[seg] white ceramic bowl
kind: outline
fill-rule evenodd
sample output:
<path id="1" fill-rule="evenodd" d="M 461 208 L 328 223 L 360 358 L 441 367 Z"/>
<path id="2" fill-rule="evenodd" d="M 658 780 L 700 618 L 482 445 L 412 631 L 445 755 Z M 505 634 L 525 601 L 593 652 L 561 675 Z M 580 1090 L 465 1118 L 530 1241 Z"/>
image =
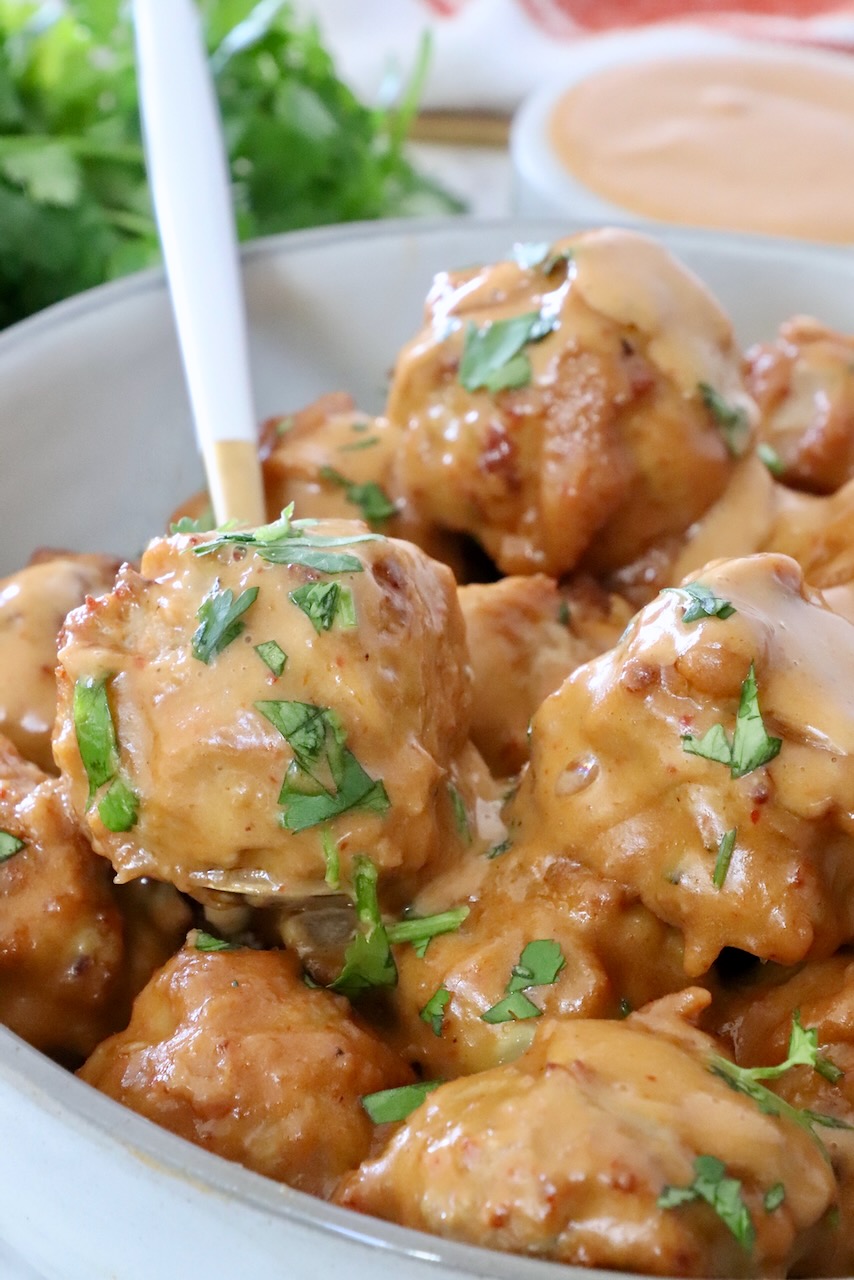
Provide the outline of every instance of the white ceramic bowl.
<path id="1" fill-rule="evenodd" d="M 0 1146 L 4 1163 L 0 1204 L 0 1278 L 6 1280 L 183 1280 L 187 1277 L 263 1277 L 267 1280 L 472 1280 L 589 1280 L 590 1272 L 486 1252 L 408 1231 L 325 1205 L 194 1148 L 96 1093 L 0 1029 Z M 161 275 L 151 272 L 74 299 L 0 335 L 0 512 L 0 574 L 18 567 L 38 544 L 134 553 L 164 524 L 173 505 L 201 482 L 170 312 Z M 379 409 L 395 352 L 420 324 L 423 297 L 435 271 L 505 256 L 515 240 L 544 241 L 582 228 L 562 222 L 386 224 L 302 233 L 257 243 L 245 252 L 245 272 L 259 413 L 286 411 L 329 389 L 349 389 L 366 409 Z M 704 278 L 734 316 L 742 342 L 768 335 L 793 311 L 810 311 L 834 326 L 854 329 L 854 258 L 838 251 L 789 243 L 670 230 L 661 239 Z"/>
<path id="2" fill-rule="evenodd" d="M 652 228 L 663 224 L 605 199 L 577 179 L 558 158 L 549 138 L 550 122 L 556 104 L 567 90 L 592 75 L 622 65 L 721 55 L 744 55 L 785 66 L 805 63 L 854 77 L 854 62 L 847 54 L 743 37 L 690 24 L 662 24 L 574 41 L 566 46 L 564 69 L 526 99 L 514 117 L 510 141 L 513 176 L 513 207 L 520 216 L 569 216 L 596 222 L 622 221 Z"/>

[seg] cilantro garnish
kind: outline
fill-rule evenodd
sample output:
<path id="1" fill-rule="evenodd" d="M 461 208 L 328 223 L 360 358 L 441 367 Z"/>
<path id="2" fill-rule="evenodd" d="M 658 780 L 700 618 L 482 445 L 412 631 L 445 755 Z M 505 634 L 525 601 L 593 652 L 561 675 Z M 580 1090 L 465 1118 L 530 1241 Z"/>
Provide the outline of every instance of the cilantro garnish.
<path id="1" fill-rule="evenodd" d="M 451 998 L 450 992 L 445 986 L 440 986 L 420 1012 L 419 1017 L 430 1026 L 437 1037 L 441 1036 L 445 1010 Z"/>
<path id="2" fill-rule="evenodd" d="M 353 999 L 371 988 L 393 986 L 397 984 L 397 970 L 391 951 L 388 937 L 380 912 L 377 894 L 377 869 L 368 857 L 357 857 L 354 864 L 354 893 L 357 922 L 357 934 L 345 952 L 344 966 L 340 974 L 330 986 L 331 990 Z"/>
<path id="3" fill-rule="evenodd" d="M 281 825 L 290 830 L 299 831 L 318 824 L 354 808 L 359 808 L 382 814 L 388 810 L 390 802 L 382 781 L 370 778 L 346 744 L 346 733 L 337 714 L 331 709 L 301 702 L 270 700 L 255 702 L 255 707 L 280 732 L 294 752 L 294 759 L 288 769 L 279 796 L 279 803 L 285 810 L 280 819 Z"/>
<path id="4" fill-rule="evenodd" d="M 378 483 L 370 482 L 360 484 L 352 482 L 332 467 L 325 466 L 320 469 L 320 476 L 344 489 L 346 500 L 360 510 L 364 520 L 371 524 L 382 524 L 397 513 L 398 509 Z M 360 441 L 356 445 L 344 446 L 351 448 L 364 448 L 366 441 Z"/>
<path id="5" fill-rule="evenodd" d="M 728 871 L 734 850 L 737 832 L 737 828 L 733 828 L 726 832 L 720 839 L 713 875 L 713 884 L 719 890 L 723 887 Z"/>
<path id="6" fill-rule="evenodd" d="M 4 830 L 0 830 L 0 864 L 7 861 L 24 848 L 26 847 L 26 842 Z"/>
<path id="7" fill-rule="evenodd" d="M 283 674 L 287 661 L 287 655 L 276 641 L 267 641 L 254 646 L 255 651 L 273 675 L 277 678 Z"/>
<path id="8" fill-rule="evenodd" d="M 363 439 L 355 441 L 338 446 L 338 452 L 354 452 L 373 447 L 380 443 L 380 438 L 377 436 L 368 436 Z"/>
<path id="9" fill-rule="evenodd" d="M 540 341 L 558 326 L 558 317 L 536 310 L 509 319 L 485 323 L 480 329 L 470 321 L 466 328 L 463 351 L 459 367 L 459 383 L 469 391 L 484 389 L 491 392 L 528 385 L 532 375 L 530 360 L 523 350 L 527 344 Z"/>
<path id="10" fill-rule="evenodd" d="M 782 476 L 785 471 L 785 464 L 776 449 L 766 442 L 762 442 L 757 445 L 756 451 L 759 458 L 771 474 L 776 478 Z"/>
<path id="11" fill-rule="evenodd" d="M 770 1214 L 780 1207 L 785 1200 L 786 1194 L 785 1186 L 782 1182 L 778 1182 L 769 1188 L 764 1197 L 763 1201 L 763 1205 L 765 1212 Z"/>
<path id="12" fill-rule="evenodd" d="M 738 457 L 743 454 L 749 438 L 750 428 L 748 414 L 742 406 L 730 405 L 709 383 L 701 382 L 698 386 L 698 391 L 704 404 L 711 414 L 720 428 L 727 448 L 733 456 Z"/>
<path id="13" fill-rule="evenodd" d="M 472 836 L 467 808 L 463 798 L 455 785 L 449 782 L 447 786 L 453 809 L 455 825 L 458 834 L 467 844 L 471 844 Z"/>
<path id="14" fill-rule="evenodd" d="M 490 860 L 500 856 L 508 851 L 512 846 L 512 841 L 509 837 L 504 840 L 492 846 L 489 850 L 486 855 Z"/>
<path id="15" fill-rule="evenodd" d="M 566 600 L 561 600 L 557 612 L 557 621 L 562 625 L 566 627 L 570 626 L 571 620 L 571 613 L 569 605 Z"/>
<path id="16" fill-rule="evenodd" d="M 729 766 L 732 778 L 740 778 L 774 759 L 781 751 L 782 739 L 767 734 L 759 706 L 754 666 L 751 662 L 748 675 L 743 682 L 732 743 L 721 724 L 714 724 L 700 739 L 688 733 L 682 736 L 683 749 L 687 752 Z"/>
<path id="17" fill-rule="evenodd" d="M 403 1121 L 424 1102 L 426 1097 L 442 1083 L 441 1081 L 425 1081 L 419 1083 L 380 1091 L 361 1097 L 362 1106 L 375 1124 Z"/>
<path id="18" fill-rule="evenodd" d="M 209 933 L 201 930 L 197 930 L 193 939 L 193 945 L 195 950 L 206 953 L 229 951 L 238 950 L 236 945 L 216 937 Z"/>
<path id="19" fill-rule="evenodd" d="M 196 615 L 200 623 L 192 638 L 192 650 L 194 657 L 207 665 L 246 629 L 241 617 L 255 601 L 258 595 L 258 587 L 253 587 L 245 590 L 235 599 L 231 588 L 220 589 L 217 579 L 210 591 L 203 600 Z"/>
<path id="20" fill-rule="evenodd" d="M 207 508 L 200 516 L 194 519 L 188 516 L 183 516 L 176 522 L 170 523 L 170 534 L 192 534 L 212 531 L 215 527 L 215 523 L 212 508 Z"/>
<path id="21" fill-rule="evenodd" d="M 632 1005 L 627 998 L 623 997 L 619 1000 L 618 1011 L 618 1017 L 623 1020 L 629 1016 L 633 1011 Z"/>
<path id="22" fill-rule="evenodd" d="M 320 572 L 332 574 L 363 572 L 364 566 L 355 555 L 333 549 L 378 540 L 379 535 L 371 533 L 348 536 L 326 536 L 312 532 L 318 521 L 309 519 L 292 520 L 294 504 L 290 503 L 275 522 L 247 531 L 222 529 L 209 541 L 192 548 L 194 554 L 201 556 L 211 554 L 226 547 L 237 546 L 249 549 L 268 562 L 291 565 L 298 564 Z"/>
<path id="23" fill-rule="evenodd" d="M 704 1201 L 714 1210 L 731 1233 L 746 1250 L 751 1251 L 755 1242 L 755 1229 L 748 1209 L 742 1197 L 742 1185 L 740 1181 L 726 1176 L 726 1167 L 723 1162 L 710 1155 L 700 1155 L 694 1161 L 695 1178 L 687 1187 L 665 1186 L 657 1200 L 658 1207 L 667 1211 L 698 1200 Z"/>
<path id="24" fill-rule="evenodd" d="M 107 678 L 82 677 L 76 681 L 73 697 L 72 712 L 78 748 L 89 784 L 87 810 L 91 807 L 97 792 L 108 783 L 112 784 L 98 805 L 99 816 L 105 827 L 114 832 L 127 831 L 135 825 L 138 814 L 138 797 L 119 775 L 119 756 L 116 736 L 107 694 Z"/>
<path id="25" fill-rule="evenodd" d="M 668 592 L 690 597 L 690 602 L 683 611 L 682 622 L 688 624 L 705 617 L 725 620 L 737 612 L 734 606 L 728 601 L 716 595 L 712 589 L 699 582 L 691 582 L 682 587 L 664 588 Z"/>
<path id="26" fill-rule="evenodd" d="M 465 905 L 426 917 L 412 916 L 387 926 L 389 941 L 393 943 L 410 943 L 419 955 L 423 955 L 431 939 L 440 935 L 456 931 L 467 917 L 470 909 Z"/>
<path id="27" fill-rule="evenodd" d="M 513 257 L 518 266 L 525 270 L 540 269 L 548 276 L 560 263 L 569 261 L 573 257 L 571 249 L 563 249 L 555 253 L 548 242 L 516 242 L 513 247 Z"/>
<path id="28" fill-rule="evenodd" d="M 289 599 L 308 617 L 317 633 L 330 630 L 336 622 L 343 629 L 353 629 L 357 624 L 355 607 L 351 590 L 334 581 L 308 583 L 289 593 Z"/>
<path id="29" fill-rule="evenodd" d="M 337 844 L 329 831 L 324 830 L 321 835 L 321 840 L 326 866 L 326 870 L 324 878 L 325 882 L 334 892 L 340 888 L 340 858 Z"/>
<path id="30" fill-rule="evenodd" d="M 483 1014 L 481 1019 L 491 1024 L 542 1016 L 542 1010 L 522 993 L 532 987 L 553 984 L 566 964 L 559 944 L 552 940 L 542 939 L 529 942 L 523 950 L 518 963 L 514 965 L 506 989 L 507 995 Z"/>

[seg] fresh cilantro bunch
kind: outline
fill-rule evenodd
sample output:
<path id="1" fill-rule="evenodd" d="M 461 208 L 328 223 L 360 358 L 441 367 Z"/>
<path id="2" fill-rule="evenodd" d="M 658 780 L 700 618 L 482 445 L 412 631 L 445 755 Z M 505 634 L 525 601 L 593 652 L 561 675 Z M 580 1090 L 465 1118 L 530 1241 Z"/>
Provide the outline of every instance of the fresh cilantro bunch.
<path id="1" fill-rule="evenodd" d="M 126 0 L 0 0 L 0 321 L 1 327 L 75 292 L 159 260 L 159 249 L 146 181 L 138 115 L 132 29 Z M 454 211 L 459 205 L 412 169 L 404 153 L 406 135 L 415 110 L 424 70 L 424 56 L 395 109 L 369 110 L 339 81 L 315 27 L 298 26 L 285 0 L 198 0 L 217 85 L 234 187 L 239 235 L 244 238 L 307 226 L 412 213 Z"/>

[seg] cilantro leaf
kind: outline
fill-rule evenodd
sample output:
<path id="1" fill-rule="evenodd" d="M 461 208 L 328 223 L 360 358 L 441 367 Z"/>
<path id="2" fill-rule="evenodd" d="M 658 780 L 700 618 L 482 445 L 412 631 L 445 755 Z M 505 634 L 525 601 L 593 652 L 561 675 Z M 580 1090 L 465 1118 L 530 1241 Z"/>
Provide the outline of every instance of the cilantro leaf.
<path id="1" fill-rule="evenodd" d="M 423 945 L 426 951 L 426 945 L 434 937 L 457 930 L 469 914 L 470 909 L 466 906 L 461 906 L 446 911 L 425 917 L 412 916 L 387 926 L 389 941 L 393 943 L 410 943 L 417 949 Z"/>
<path id="2" fill-rule="evenodd" d="M 320 469 L 321 477 L 337 485 L 345 490 L 346 500 L 359 509 L 364 520 L 370 524 L 382 524 L 398 512 L 397 504 L 393 503 L 380 485 L 374 482 L 360 483 L 352 482 L 332 467 L 325 466 Z M 364 448 L 366 441 L 359 441 L 356 445 L 344 446 L 351 448 Z"/>
<path id="3" fill-rule="evenodd" d="M 467 325 L 458 376 L 460 384 L 468 391 L 483 389 L 494 393 L 504 389 L 526 386 L 531 380 L 532 371 L 529 359 L 522 350 L 527 344 L 541 340 L 558 326 L 558 318 L 539 311 L 534 311 L 504 320 L 489 322 L 479 328 L 472 322 Z"/>
<path id="4" fill-rule="evenodd" d="M 7 861 L 24 848 L 26 847 L 26 842 L 4 830 L 0 830 L 0 865 Z"/>
<path id="5" fill-rule="evenodd" d="M 560 263 L 570 261 L 572 257 L 572 251 L 568 249 L 555 252 L 548 242 L 518 242 L 513 245 L 513 258 L 517 265 L 523 269 L 531 270 L 539 268 L 548 276 Z"/>
<path id="6" fill-rule="evenodd" d="M 507 995 L 480 1017 L 488 1023 L 500 1023 L 511 1020 L 520 1020 L 541 1016 L 542 1010 L 523 994 L 525 990 L 537 986 L 553 984 L 565 966 L 566 962 L 558 943 L 552 940 L 542 939 L 530 942 L 524 947 L 517 964 L 513 966 L 506 989 Z"/>
<path id="7" fill-rule="evenodd" d="M 701 1199 L 714 1210 L 728 1229 L 745 1250 L 751 1251 L 755 1243 L 755 1228 L 748 1209 L 742 1197 L 741 1181 L 726 1176 L 726 1166 L 717 1158 L 707 1155 L 700 1155 L 694 1161 L 695 1180 L 686 1187 L 665 1186 L 657 1200 L 658 1207 L 667 1210 Z"/>
<path id="8" fill-rule="evenodd" d="M 468 814 L 464 799 L 454 784 L 449 782 L 447 786 L 453 809 L 455 825 L 458 834 L 467 844 L 471 844 L 472 836 Z"/>
<path id="9" fill-rule="evenodd" d="M 728 450 L 733 456 L 738 457 L 744 453 L 750 434 L 750 425 L 747 412 L 742 406 L 729 404 L 710 384 L 701 381 L 698 385 L 698 391 L 704 404 L 711 414 L 721 431 Z"/>
<path id="10" fill-rule="evenodd" d="M 236 944 L 230 943 L 202 930 L 196 930 L 193 939 L 194 950 L 205 953 L 212 953 L 238 950 Z"/>
<path id="11" fill-rule="evenodd" d="M 492 846 L 486 854 L 487 858 L 491 860 L 502 855 L 511 849 L 513 844 L 512 840 L 508 837 L 502 841 Z"/>
<path id="12" fill-rule="evenodd" d="M 235 599 L 231 588 L 220 589 L 218 579 L 202 602 L 196 615 L 200 623 L 192 638 L 192 650 L 194 657 L 207 665 L 243 632 L 245 625 L 241 617 L 257 599 L 259 588 L 253 587 L 245 590 Z"/>
<path id="13" fill-rule="evenodd" d="M 178 521 L 170 524 L 170 534 L 189 534 L 213 531 L 215 525 L 212 508 L 208 508 L 202 515 L 197 518 L 186 516 L 181 517 Z"/>
<path id="14" fill-rule="evenodd" d="M 723 887 L 728 871 L 734 850 L 737 832 L 737 828 L 733 828 L 726 832 L 720 839 L 713 875 L 713 884 L 719 890 Z"/>
<path id="15" fill-rule="evenodd" d="M 380 443 L 380 438 L 377 436 L 369 436 L 359 440 L 338 446 L 338 452 L 354 452 L 373 447 Z"/>
<path id="16" fill-rule="evenodd" d="M 116 833 L 128 831 L 134 827 L 138 819 L 139 799 L 136 794 L 121 777 L 117 776 L 110 784 L 98 805 L 98 814 L 104 826 L 109 830 Z"/>
<path id="17" fill-rule="evenodd" d="M 267 641 L 254 646 L 255 651 L 274 676 L 278 678 L 283 674 L 287 661 L 287 655 L 276 641 Z"/>
<path id="18" fill-rule="evenodd" d="M 781 751 L 782 739 L 767 734 L 759 706 L 754 664 L 750 664 L 749 673 L 742 684 L 734 734 L 731 743 L 722 725 L 714 724 L 700 739 L 690 734 L 682 735 L 683 751 L 729 766 L 732 778 L 740 778 L 774 759 Z"/>
<path id="19" fill-rule="evenodd" d="M 106 689 L 107 678 L 81 677 L 75 684 L 73 699 L 72 713 L 78 747 L 89 784 L 88 809 L 91 805 L 97 790 L 112 779 L 118 770 L 119 761 L 116 737 Z"/>
<path id="20" fill-rule="evenodd" d="M 321 582 L 308 583 L 289 593 L 289 599 L 308 617 L 317 633 L 330 630 L 336 621 L 344 629 L 351 629 L 357 626 L 355 608 L 351 591 L 334 581 L 325 583 Z"/>
<path id="21" fill-rule="evenodd" d="M 776 449 L 766 442 L 760 442 L 756 448 L 757 455 L 770 473 L 777 479 L 785 473 L 785 464 Z"/>
<path id="22" fill-rule="evenodd" d="M 701 738 L 688 734 L 682 735 L 682 741 L 683 749 L 686 753 L 696 755 L 709 760 L 730 766 L 732 765 L 732 749 L 726 733 L 721 724 L 714 724 Z"/>
<path id="23" fill-rule="evenodd" d="M 370 988 L 395 986 L 397 982 L 397 970 L 391 951 L 388 937 L 381 917 L 377 894 L 377 869 L 368 857 L 357 857 L 354 864 L 354 898 L 358 925 L 355 938 L 346 950 L 342 972 L 328 988 L 353 1000 Z"/>
<path id="24" fill-rule="evenodd" d="M 483 1021 L 490 1024 L 497 1024 L 512 1021 L 519 1021 L 542 1016 L 542 1010 L 520 991 L 516 991 L 505 996 L 481 1015 Z"/>
<path id="25" fill-rule="evenodd" d="M 219 530 L 214 538 L 193 548 L 194 555 L 204 556 L 230 546 L 238 546 L 249 549 L 268 562 L 292 565 L 298 564 L 320 572 L 333 574 L 363 572 L 364 566 L 356 556 L 332 549 L 377 540 L 378 534 L 362 534 L 350 536 L 329 536 L 317 534 L 312 531 L 317 522 L 312 520 L 292 520 L 293 504 L 289 504 L 276 521 L 249 531 L 231 530 Z"/>
<path id="26" fill-rule="evenodd" d="M 730 602 L 716 595 L 712 589 L 699 582 L 691 582 L 682 587 L 664 588 L 668 592 L 690 597 L 690 602 L 683 613 L 682 620 L 684 624 L 689 624 L 705 617 L 716 617 L 724 621 L 737 612 Z"/>
<path id="27" fill-rule="evenodd" d="M 340 858 L 337 844 L 329 831 L 324 831 L 321 835 L 321 841 L 326 865 L 326 869 L 324 878 L 325 882 L 334 892 L 340 888 Z"/>
<path id="28" fill-rule="evenodd" d="M 380 1091 L 361 1097 L 362 1106 L 375 1124 L 403 1121 L 421 1105 L 429 1094 L 440 1086 L 441 1081 L 425 1081 L 419 1083 Z"/>
<path id="29" fill-rule="evenodd" d="M 783 1182 L 777 1182 L 770 1187 L 766 1193 L 763 1200 L 763 1206 L 766 1213 L 772 1213 L 781 1206 L 786 1197 L 786 1190 Z"/>
<path id="30" fill-rule="evenodd" d="M 419 1013 L 420 1018 L 430 1026 L 437 1037 L 441 1036 L 445 1010 L 451 998 L 450 992 L 445 986 L 440 986 Z"/>

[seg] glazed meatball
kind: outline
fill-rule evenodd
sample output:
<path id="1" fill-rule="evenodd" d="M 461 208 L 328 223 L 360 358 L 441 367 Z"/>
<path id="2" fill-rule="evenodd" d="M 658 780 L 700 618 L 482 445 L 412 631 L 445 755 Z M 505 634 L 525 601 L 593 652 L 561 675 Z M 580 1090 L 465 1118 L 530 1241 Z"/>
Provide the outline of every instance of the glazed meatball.
<path id="1" fill-rule="evenodd" d="M 504 262 L 488 268 L 438 275 L 427 301 L 427 326 L 399 355 L 386 412 L 393 423 L 406 427 L 401 481 L 409 502 L 428 522 L 473 536 L 505 574 L 543 572 L 560 578 L 584 559 L 594 573 L 628 563 L 656 542 L 687 529 L 723 491 L 735 454 L 747 446 L 755 408 L 743 390 L 730 323 L 701 284 L 652 240 L 628 231 L 599 231 L 558 242 L 533 265 Z"/>
<path id="2" fill-rule="evenodd" d="M 114 581 L 118 563 L 104 556 L 52 554 L 0 582 L 0 732 L 12 740 L 25 757 L 52 773 L 56 771 L 50 746 L 56 711 L 56 669 L 57 635 L 67 613 L 82 603 L 87 595 L 96 595 L 108 590 Z"/>
<path id="3" fill-rule="evenodd" d="M 572 670 L 614 644 L 631 617 L 631 609 L 621 598 L 601 591 L 591 579 L 577 582 L 571 589 L 560 591 L 555 580 L 538 574 L 505 578 L 493 583 L 462 586 L 458 599 L 463 613 L 473 673 L 472 739 L 494 773 L 506 777 L 517 774 L 528 757 L 528 729 L 530 720 L 546 696 L 555 691 Z"/>
<path id="4" fill-rule="evenodd" d="M 158 973 L 137 999 L 128 1029 L 101 1044 L 79 1073 L 85 1081 L 139 1113 L 204 1148 L 272 1178 L 317 1195 L 328 1196 L 342 1174 L 354 1168 L 370 1151 L 373 1130 L 360 1101 L 362 1095 L 409 1082 L 410 1072 L 391 1051 L 356 1022 L 343 998 L 304 985 L 297 960 L 288 952 L 247 950 L 202 952 L 189 945 Z"/>
<path id="5" fill-rule="evenodd" d="M 348 887 L 355 855 L 369 851 L 391 900 L 408 898 L 421 868 L 451 858 L 461 845 L 449 781 L 468 742 L 470 685 L 463 626 L 451 573 L 409 544 L 372 535 L 357 521 L 290 527 L 285 520 L 256 534 L 192 535 L 155 540 L 144 554 L 140 574 L 125 567 L 113 592 L 70 614 L 61 640 L 56 753 L 75 812 L 122 881 L 150 874 L 192 894 L 202 888 L 298 898 Z"/>
<path id="6" fill-rule="evenodd" d="M 0 736 L 0 1021 L 34 1046 L 62 1060 L 79 1062 L 102 1037 L 120 1026 L 125 987 L 123 968 L 126 959 L 122 918 L 111 892 L 108 864 L 96 856 L 65 814 L 57 782 L 20 757 L 11 743 Z"/>
<path id="7" fill-rule="evenodd" d="M 599 878 L 565 856 L 539 853 L 531 848 L 512 848 L 493 857 L 489 874 L 460 930 L 433 939 L 422 957 L 411 946 L 394 948 L 400 982 L 390 997 L 393 1013 L 392 1039 L 404 1057 L 422 1066 L 428 1076 L 444 1079 L 483 1070 L 513 1059 L 529 1046 L 541 1013 L 554 1017 L 618 1017 L 656 997 L 685 986 L 681 934 L 657 920 L 627 887 Z M 528 966 L 545 945 L 545 968 Z M 528 986 L 518 974 L 528 968 L 533 979 Z"/>
<path id="8" fill-rule="evenodd" d="M 785 484 L 814 493 L 831 493 L 854 476 L 854 337 L 836 333 L 810 317 L 798 316 L 783 323 L 774 342 L 753 346 L 745 355 L 746 383 L 760 410 L 759 438 L 773 450 L 772 461 Z"/>
<path id="9" fill-rule="evenodd" d="M 805 1235 L 832 1203 L 835 1190 L 832 1173 L 811 1136 L 792 1122 L 763 1114 L 752 1100 L 736 1092 L 708 1069 L 716 1042 L 687 1026 L 679 1012 L 697 1012 L 708 998 L 705 992 L 689 991 L 624 1022 L 544 1021 L 527 1053 L 515 1063 L 441 1085 L 392 1137 L 385 1151 L 343 1182 L 338 1202 L 402 1224 L 489 1247 L 581 1265 L 677 1276 L 783 1276 L 803 1251 Z M 712 1158 L 712 1168 L 735 1182 L 741 1207 L 741 1231 L 736 1235 L 701 1197 L 668 1208 L 668 1189 L 692 1187 L 699 1157 Z M 783 1182 L 786 1198 L 772 1214 L 764 1209 L 765 1193 Z"/>
<path id="10" fill-rule="evenodd" d="M 785 964 L 827 955 L 854 935 L 854 709 L 852 705 L 854 638 L 851 623 L 828 609 L 820 596 L 805 586 L 798 565 L 784 557 L 765 555 L 709 565 L 695 584 L 664 593 L 637 616 L 620 646 L 577 670 L 543 705 L 532 723 L 532 763 L 518 795 L 512 820 L 524 839 L 560 848 L 601 875 L 636 888 L 649 910 L 684 932 L 686 971 L 703 974 L 725 946 Z"/>

